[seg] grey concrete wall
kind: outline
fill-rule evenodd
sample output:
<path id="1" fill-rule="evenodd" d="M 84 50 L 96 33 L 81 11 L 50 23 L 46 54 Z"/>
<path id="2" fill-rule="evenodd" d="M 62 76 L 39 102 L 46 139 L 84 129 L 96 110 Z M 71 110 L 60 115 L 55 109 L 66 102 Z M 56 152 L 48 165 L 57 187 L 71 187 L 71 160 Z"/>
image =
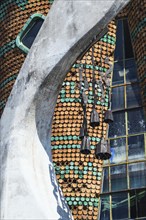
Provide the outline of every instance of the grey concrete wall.
<path id="1" fill-rule="evenodd" d="M 1 193 L 1 219 L 9 220 L 22 219 L 38 219 L 43 220 L 47 219 L 54 220 L 64 220 L 73 219 L 56 180 L 54 169 L 52 165 L 51 148 L 50 138 L 51 134 L 51 126 L 53 114 L 58 94 L 66 74 L 79 55 L 96 33 L 97 35 L 129 0 L 110 0 L 78 1 L 56 0 L 53 5 L 28 55 L 21 69 L 8 101 L 1 119 L 1 143 L 0 148 L 1 156 L 0 165 L 1 179 L 0 183 Z"/>

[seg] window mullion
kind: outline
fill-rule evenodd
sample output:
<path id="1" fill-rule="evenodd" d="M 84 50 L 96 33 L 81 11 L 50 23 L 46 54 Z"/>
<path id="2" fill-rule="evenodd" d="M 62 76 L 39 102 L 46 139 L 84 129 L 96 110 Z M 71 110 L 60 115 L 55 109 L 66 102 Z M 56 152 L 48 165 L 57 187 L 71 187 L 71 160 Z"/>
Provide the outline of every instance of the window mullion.
<path id="1" fill-rule="evenodd" d="M 112 195 L 109 196 L 110 206 L 110 220 L 112 220 Z"/>
<path id="2" fill-rule="evenodd" d="M 132 217 L 131 216 L 130 209 L 130 193 L 128 191 L 128 218 Z"/>

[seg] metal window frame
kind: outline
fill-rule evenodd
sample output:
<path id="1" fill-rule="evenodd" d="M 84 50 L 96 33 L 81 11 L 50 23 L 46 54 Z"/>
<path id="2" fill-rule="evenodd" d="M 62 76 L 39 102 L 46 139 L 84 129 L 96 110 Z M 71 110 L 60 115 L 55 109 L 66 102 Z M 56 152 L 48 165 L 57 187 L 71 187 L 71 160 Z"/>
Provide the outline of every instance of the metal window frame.
<path id="1" fill-rule="evenodd" d="M 130 82 L 126 82 L 126 77 L 125 64 L 126 60 L 134 59 L 132 58 L 125 59 L 124 46 L 123 49 L 123 60 L 115 60 L 115 62 L 123 61 L 124 71 L 124 83 L 115 85 L 112 85 L 113 76 L 113 72 L 112 71 L 111 82 L 111 91 L 113 87 L 114 88 L 122 86 L 124 86 L 124 96 L 125 108 L 121 110 L 119 109 L 112 112 L 125 112 L 125 121 L 126 131 L 125 135 L 116 137 L 111 137 L 107 139 L 112 140 L 113 140 L 121 138 L 125 138 L 126 140 L 126 161 L 117 163 L 115 164 L 110 164 L 110 160 L 108 160 L 108 163 L 104 164 L 103 164 L 102 183 L 102 189 L 100 190 L 103 190 L 104 176 L 104 168 L 108 168 L 108 185 L 109 191 L 107 192 L 101 192 L 101 195 L 109 195 L 110 213 L 110 219 L 108 220 L 112 220 L 112 195 L 113 193 L 122 192 L 127 192 L 128 206 L 128 218 L 132 217 L 131 216 L 130 209 L 130 191 L 135 189 L 131 188 L 130 187 L 129 173 L 128 166 L 130 164 L 144 162 L 146 162 L 146 132 L 135 133 L 133 134 L 128 134 L 128 110 L 143 108 L 143 106 L 142 105 L 137 107 L 127 108 L 127 100 L 126 87 L 129 85 L 135 84 L 139 84 L 139 79 L 136 81 Z M 140 135 L 144 135 L 144 143 L 145 159 L 143 159 L 128 161 L 128 137 L 134 136 L 138 136 Z M 125 164 L 126 165 L 127 175 L 127 189 L 115 191 L 111 191 L 111 167 L 119 165 L 123 165 Z M 137 188 L 134 190 L 146 190 L 146 185 L 145 187 Z M 96 219 L 100 220 L 100 216 L 101 210 L 99 210 L 98 216 L 98 218 Z M 101 199 L 99 199 L 99 209 L 101 208 Z M 145 217 L 138 217 L 140 218 L 135 218 L 138 219 L 145 219 Z M 122 18 L 121 20 L 127 19 L 128 22 L 128 18 Z M 123 21 L 122 23 L 122 29 L 123 27 Z M 123 37 L 123 42 L 124 40 L 124 35 Z"/>

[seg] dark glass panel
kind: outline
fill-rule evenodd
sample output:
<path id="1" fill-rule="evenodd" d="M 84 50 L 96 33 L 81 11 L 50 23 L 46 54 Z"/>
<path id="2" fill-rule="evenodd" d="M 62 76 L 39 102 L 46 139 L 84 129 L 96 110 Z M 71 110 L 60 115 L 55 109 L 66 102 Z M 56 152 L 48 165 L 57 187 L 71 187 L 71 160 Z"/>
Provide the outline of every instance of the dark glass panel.
<path id="1" fill-rule="evenodd" d="M 131 218 L 136 219 L 134 218 L 141 217 L 146 217 L 146 205 L 145 207 L 146 203 L 146 190 L 132 190 L 130 193 L 130 212 Z"/>
<path id="2" fill-rule="evenodd" d="M 126 78 L 126 82 L 134 82 L 138 80 L 137 71 L 136 64 L 134 59 L 129 59 L 131 60 L 125 60 L 125 70 Z"/>
<path id="3" fill-rule="evenodd" d="M 127 189 L 127 178 L 126 165 L 117 165 L 119 166 L 115 166 L 111 167 L 111 189 L 112 191 L 116 191 L 124 189 Z"/>
<path id="4" fill-rule="evenodd" d="M 138 191 L 137 194 L 137 201 L 138 213 L 138 217 L 146 217 L 146 190 L 142 191 Z"/>
<path id="5" fill-rule="evenodd" d="M 103 183 L 103 192 L 108 192 L 109 190 L 109 169 L 107 167 L 103 169 L 103 176 L 104 174 Z"/>
<path id="6" fill-rule="evenodd" d="M 39 18 L 39 19 L 34 20 L 36 21 L 32 20 L 32 22 L 28 28 L 29 28 L 24 35 L 21 40 L 24 45 L 29 48 L 31 47 L 34 41 L 34 40 L 36 37 L 44 21 L 44 20 Z"/>
<path id="7" fill-rule="evenodd" d="M 129 134 L 131 134 L 143 132 L 146 130 L 146 123 L 144 119 L 144 113 L 142 108 L 138 108 L 138 109 L 129 110 L 128 113 L 128 130 Z"/>
<path id="8" fill-rule="evenodd" d="M 117 26 L 116 39 L 116 46 L 114 56 L 115 60 L 119 60 L 123 59 L 123 27 L 122 20 L 118 20 L 117 22 Z"/>
<path id="9" fill-rule="evenodd" d="M 137 135 L 139 136 L 134 136 L 128 137 L 128 159 L 131 160 L 136 160 L 143 159 L 145 158 L 144 145 L 144 135 Z"/>
<path id="10" fill-rule="evenodd" d="M 126 88 L 127 98 L 127 105 L 128 109 L 130 107 L 137 107 L 142 105 L 140 90 L 139 85 L 137 84 L 130 84 L 132 85 L 128 85 Z"/>
<path id="11" fill-rule="evenodd" d="M 136 190 L 132 190 L 130 193 L 130 214 L 131 218 L 134 218 L 134 220 L 137 216 L 137 201 L 136 194 Z"/>
<path id="12" fill-rule="evenodd" d="M 112 85 L 114 85 L 123 84 L 124 82 L 124 70 L 123 61 L 118 61 L 120 62 L 115 62 L 114 65 L 113 74 Z"/>
<path id="13" fill-rule="evenodd" d="M 117 163 L 126 161 L 126 139 L 124 138 L 118 138 L 120 139 L 115 139 L 110 141 L 111 153 L 110 163 Z"/>
<path id="14" fill-rule="evenodd" d="M 115 220 L 123 220 L 128 218 L 128 200 L 127 193 L 116 193 L 112 195 L 112 219 Z"/>
<path id="15" fill-rule="evenodd" d="M 130 188 L 138 188 L 145 187 L 146 185 L 146 163 L 144 162 L 138 162 L 140 163 L 129 164 L 129 172 L 130 184 Z"/>
<path id="16" fill-rule="evenodd" d="M 115 112 L 114 114 L 113 112 L 114 122 L 110 124 L 109 129 L 109 137 L 114 137 L 121 136 L 125 135 L 125 113 L 123 112 Z"/>
<path id="17" fill-rule="evenodd" d="M 124 34 L 124 45 L 125 55 L 125 59 L 132 58 L 134 57 L 132 46 L 130 34 L 129 29 L 128 23 L 127 19 L 125 19 L 123 20 Z"/>
<path id="18" fill-rule="evenodd" d="M 121 87 L 117 87 L 112 89 L 112 110 L 118 110 L 123 109 L 125 108 L 124 101 L 124 88 L 123 86 Z"/>
<path id="19" fill-rule="evenodd" d="M 109 220 L 110 218 L 110 207 L 109 196 L 101 196 L 101 203 L 100 216 L 100 220 Z"/>

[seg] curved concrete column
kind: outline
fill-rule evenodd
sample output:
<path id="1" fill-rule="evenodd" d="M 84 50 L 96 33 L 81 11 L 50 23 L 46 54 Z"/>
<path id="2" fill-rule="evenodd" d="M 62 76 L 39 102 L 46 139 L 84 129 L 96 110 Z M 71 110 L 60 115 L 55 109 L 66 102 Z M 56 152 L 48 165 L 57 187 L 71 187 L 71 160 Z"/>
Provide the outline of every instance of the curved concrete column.
<path id="1" fill-rule="evenodd" d="M 52 164 L 50 135 L 51 137 L 51 126 L 53 114 L 58 94 L 66 74 L 79 55 L 90 40 L 92 40 L 94 35 L 99 33 L 129 0 L 119 0 L 73 1 L 60 0 L 55 1 L 24 63 L 21 69 L 10 96 L 1 119 L 1 145 L 0 149 L 1 153 L 0 169 L 1 177 L 0 185 L 1 193 L 1 219 L 17 219 L 64 220 L 73 219 L 56 180 L 54 169 Z"/>

